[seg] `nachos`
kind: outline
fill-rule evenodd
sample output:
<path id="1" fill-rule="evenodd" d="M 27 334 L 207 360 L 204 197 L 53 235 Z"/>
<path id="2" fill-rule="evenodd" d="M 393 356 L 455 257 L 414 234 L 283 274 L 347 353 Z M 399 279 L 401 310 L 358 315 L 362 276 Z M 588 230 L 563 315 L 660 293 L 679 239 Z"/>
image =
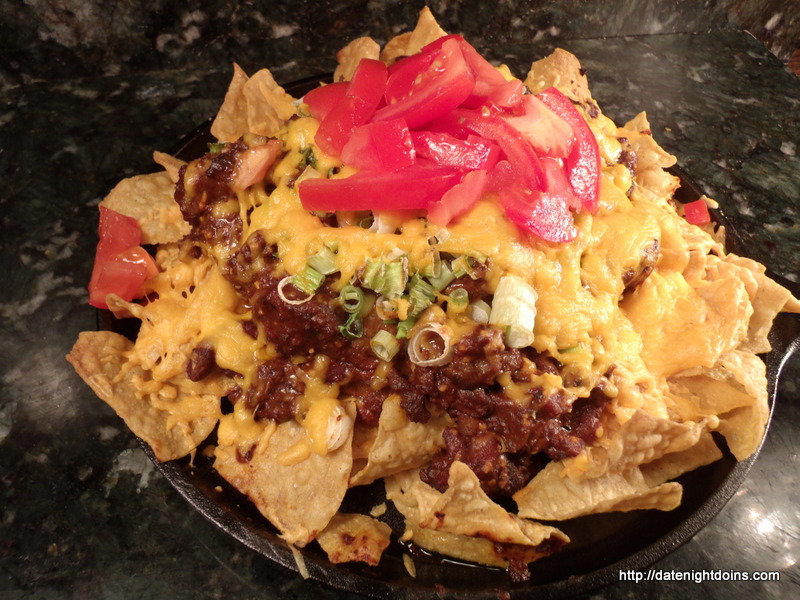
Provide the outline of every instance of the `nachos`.
<path id="1" fill-rule="evenodd" d="M 681 503 L 680 475 L 722 457 L 714 431 L 740 461 L 757 451 L 769 415 L 764 353 L 771 322 L 780 311 L 799 311 L 800 304 L 754 261 L 725 252 L 724 233 L 710 221 L 707 197 L 682 206 L 672 198 L 680 181 L 667 171 L 677 160 L 655 142 L 644 114 L 619 127 L 597 106 L 577 58 L 561 49 L 533 64 L 523 80 L 488 62 L 461 36 L 446 35 L 426 8 L 414 29 L 381 46 L 365 37 L 342 49 L 333 82 L 293 99 L 264 68 L 249 77 L 238 65 L 211 131 L 216 140 L 207 153 L 187 163 L 160 153 L 155 158 L 165 171 L 122 181 L 100 205 L 100 241 L 90 287 L 91 304 L 142 322 L 135 341 L 109 331 L 83 332 L 67 358 L 91 387 L 164 462 L 190 454 L 212 434 L 215 471 L 251 500 L 293 548 L 318 543 L 331 561 L 378 564 L 392 534 L 379 509 L 360 515 L 340 510 L 348 489 L 383 481 L 388 501 L 406 520 L 400 539 L 446 556 L 509 569 L 513 579 L 525 579 L 528 564 L 569 544 L 558 522 L 589 514 L 636 510 L 671 510 Z"/>

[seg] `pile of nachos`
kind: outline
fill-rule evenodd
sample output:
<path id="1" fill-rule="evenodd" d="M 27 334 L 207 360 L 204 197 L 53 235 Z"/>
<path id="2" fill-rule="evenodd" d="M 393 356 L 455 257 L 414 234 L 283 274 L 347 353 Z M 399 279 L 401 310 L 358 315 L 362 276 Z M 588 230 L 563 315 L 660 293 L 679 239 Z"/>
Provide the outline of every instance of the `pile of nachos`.
<path id="1" fill-rule="evenodd" d="M 393 537 L 446 557 L 508 569 L 512 580 L 526 580 L 530 562 L 554 553 L 571 542 L 558 523 L 581 516 L 615 511 L 672 510 L 682 502 L 679 475 L 720 459 L 725 448 L 742 461 L 758 450 L 769 416 L 765 354 L 772 322 L 780 311 L 800 312 L 800 303 L 756 262 L 725 251 L 724 232 L 709 217 L 710 198 L 682 204 L 673 199 L 680 180 L 667 170 L 677 159 L 655 143 L 645 113 L 619 127 L 600 111 L 576 57 L 561 49 L 533 63 L 524 80 L 488 62 L 462 36 L 446 34 L 425 8 L 415 28 L 381 46 L 370 38 L 355 39 L 338 53 L 333 81 L 293 99 L 264 68 L 249 77 L 238 65 L 211 131 L 215 140 L 206 153 L 188 162 L 156 151 L 160 172 L 123 179 L 100 204 L 100 239 L 90 287 L 90 304 L 141 323 L 135 340 L 111 331 L 83 332 L 66 358 L 93 390 L 163 462 L 193 456 L 202 443 L 218 474 L 251 501 L 293 549 L 317 543 L 333 563 L 356 561 L 377 565 Z M 366 515 L 341 511 L 349 489 L 382 482 L 386 493 Z M 393 532 L 382 517 L 389 504 L 404 517 L 404 530 Z"/>

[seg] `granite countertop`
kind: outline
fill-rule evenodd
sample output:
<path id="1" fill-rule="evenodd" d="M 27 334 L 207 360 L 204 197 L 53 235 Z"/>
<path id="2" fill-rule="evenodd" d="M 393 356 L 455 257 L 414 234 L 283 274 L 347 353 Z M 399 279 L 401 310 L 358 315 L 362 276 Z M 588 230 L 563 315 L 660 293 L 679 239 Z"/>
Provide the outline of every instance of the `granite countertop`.
<path id="1" fill-rule="evenodd" d="M 41 76 L 3 86 L 0 95 L 1 250 L 5 293 L 0 304 L 3 331 L 0 340 L 0 598 L 283 598 L 355 599 L 272 563 L 222 533 L 192 510 L 156 469 L 121 422 L 82 382 L 63 359 L 80 331 L 96 329 L 98 316 L 88 305 L 86 290 L 96 238 L 96 204 L 119 178 L 151 170 L 150 152 L 174 148 L 180 138 L 216 112 L 231 73 L 227 65 L 210 62 L 205 69 L 153 69 L 140 74 L 87 73 L 78 78 Z M 595 97 L 606 114 L 621 123 L 646 109 L 657 137 L 708 195 L 718 200 L 743 233 L 743 250 L 795 287 L 800 279 L 798 213 L 800 206 L 800 82 L 760 42 L 741 31 L 719 31 L 570 40 L 561 44 L 582 58 Z M 724 582 L 613 582 L 592 597 L 613 599 L 666 596 L 717 598 L 792 597 L 800 584 L 800 516 L 795 498 L 800 479 L 800 393 L 797 388 L 799 364 L 796 356 L 788 361 L 780 381 L 771 429 L 757 461 L 737 493 L 709 525 L 653 567 L 662 570 L 778 571 L 781 581 L 736 583 Z M 544 54 L 553 43 L 545 39 L 477 47 L 521 74 L 533 58 Z M 282 82 L 332 70 L 332 62 L 321 59 L 267 64 Z"/>

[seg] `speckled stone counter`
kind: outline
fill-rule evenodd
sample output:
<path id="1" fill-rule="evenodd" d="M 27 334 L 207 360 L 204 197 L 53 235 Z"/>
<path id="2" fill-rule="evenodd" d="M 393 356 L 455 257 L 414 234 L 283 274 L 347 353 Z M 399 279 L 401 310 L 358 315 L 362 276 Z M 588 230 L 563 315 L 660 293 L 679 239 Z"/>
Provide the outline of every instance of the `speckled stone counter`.
<path id="1" fill-rule="evenodd" d="M 80 380 L 63 359 L 79 332 L 96 328 L 96 314 L 87 304 L 86 288 L 95 244 L 96 204 L 119 178 L 151 170 L 150 152 L 172 149 L 181 137 L 216 112 L 231 73 L 226 63 L 214 59 L 201 69 L 154 69 L 144 72 L 83 72 L 80 77 L 57 77 L 51 72 L 23 79 L 20 70 L 6 69 L 0 100 L 0 245 L 4 294 L 0 300 L 0 374 L 0 599 L 199 598 L 355 598 L 278 567 L 226 536 L 193 511 L 161 476 L 120 421 Z M 656 136 L 700 186 L 719 202 L 743 234 L 743 250 L 792 283 L 800 279 L 800 155 L 800 82 L 757 41 L 741 31 L 717 31 L 567 40 L 562 45 L 580 56 L 603 112 L 621 122 L 646 109 Z M 662 570 L 778 571 L 780 582 L 615 582 L 593 595 L 598 598 L 704 597 L 729 600 L 796 597 L 800 590 L 800 518 L 796 491 L 800 483 L 800 398 L 796 356 L 784 368 L 770 432 L 759 457 L 739 491 L 718 516 L 693 539 L 653 566 Z M 553 45 L 553 39 L 527 40 L 516 38 L 501 45 L 472 40 L 492 58 L 509 64 L 518 74 Z M 332 70 L 332 60 L 319 56 L 294 62 L 290 48 L 269 65 L 281 81 Z"/>

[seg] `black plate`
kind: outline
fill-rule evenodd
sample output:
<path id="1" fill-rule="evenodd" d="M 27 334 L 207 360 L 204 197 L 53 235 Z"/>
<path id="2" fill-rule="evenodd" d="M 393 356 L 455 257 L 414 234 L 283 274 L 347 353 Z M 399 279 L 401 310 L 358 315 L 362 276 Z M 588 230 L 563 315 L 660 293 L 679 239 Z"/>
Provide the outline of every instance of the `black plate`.
<path id="1" fill-rule="evenodd" d="M 684 488 L 682 505 L 672 512 L 642 511 L 589 516 L 558 524 L 573 541 L 561 552 L 531 565 L 531 581 L 523 583 L 511 582 L 505 570 L 470 565 L 424 553 L 414 552 L 416 578 L 408 574 L 401 558 L 411 550 L 394 541 L 387 550 L 379 566 L 374 569 L 358 563 L 333 565 L 314 544 L 300 551 L 310 576 L 333 587 L 379 598 L 482 598 L 495 600 L 500 592 L 507 592 L 510 597 L 562 598 L 589 591 L 617 581 L 620 570 L 642 570 L 678 548 L 706 525 L 722 508 L 738 489 L 758 454 L 740 463 L 726 450 L 723 459 L 678 478 Z M 297 567 L 292 551 L 249 501 L 218 476 L 211 461 L 198 452 L 193 464 L 187 459 L 163 463 L 157 461 L 148 445 L 141 441 L 142 447 L 164 476 L 195 509 L 225 532 L 264 557 L 296 571 Z M 793 315 L 780 314 L 770 335 L 773 351 L 764 357 L 767 364 L 770 405 L 774 404 L 778 379 L 787 357 L 800 346 L 800 320 Z M 347 511 L 367 512 L 383 498 L 382 484 L 377 483 L 365 488 L 356 488 L 347 493 L 343 507 Z M 173 154 L 189 161 L 205 153 L 211 138 L 209 120 L 185 138 Z M 715 220 L 727 228 L 729 250 L 746 255 L 738 235 L 735 221 L 720 211 L 714 211 Z M 699 198 L 701 191 L 681 169 L 674 169 L 683 182 L 677 198 L 684 202 Z M 314 77 L 287 85 L 287 92 L 298 98 L 327 78 Z M 390 509 L 384 517 L 398 534 L 403 531 L 402 518 Z M 120 330 L 120 323 L 111 324 L 107 315 L 101 316 L 103 326 Z M 779 282 L 798 294 L 797 285 L 777 277 Z M 214 443 L 213 435 L 205 444 Z"/>

